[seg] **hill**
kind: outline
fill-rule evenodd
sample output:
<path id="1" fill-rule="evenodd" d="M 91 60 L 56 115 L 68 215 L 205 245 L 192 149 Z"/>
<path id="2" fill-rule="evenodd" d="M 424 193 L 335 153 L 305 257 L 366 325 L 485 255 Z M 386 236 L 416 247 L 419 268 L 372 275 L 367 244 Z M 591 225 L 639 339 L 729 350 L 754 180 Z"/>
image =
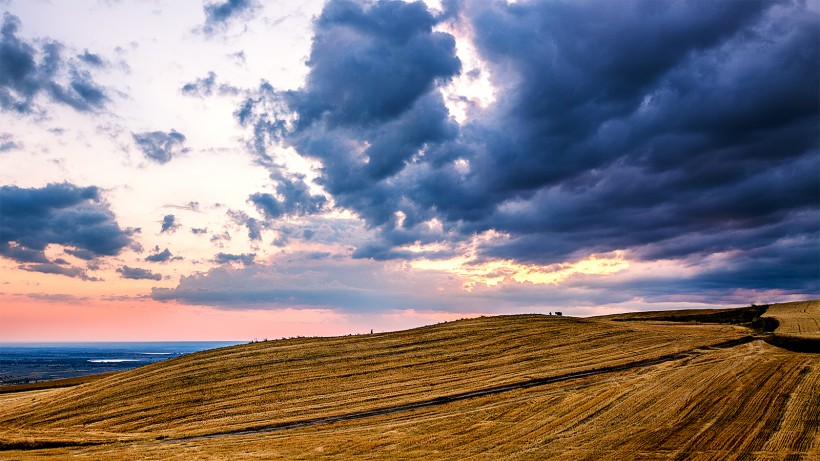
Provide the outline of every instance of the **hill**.
<path id="1" fill-rule="evenodd" d="M 196 353 L 110 376 L 70 388 L 0 394 L 0 457 L 18 459 L 85 457 L 92 459 L 465 459 L 746 459 L 817 459 L 820 452 L 820 354 L 793 352 L 765 342 L 751 329 L 733 323 L 673 322 L 650 319 L 600 318 L 584 319 L 537 315 L 519 315 L 469 319 L 394 333 L 323 338 L 304 338 L 256 343 Z M 767 312 L 792 334 L 789 317 L 795 308 L 775 304 Z M 796 319 L 800 333 L 810 329 L 810 322 Z M 802 312 L 813 319 L 815 300 Z"/>
<path id="2" fill-rule="evenodd" d="M 820 302 L 814 301 L 798 302 L 779 304 L 770 307 L 763 316 L 763 318 L 771 318 L 777 322 L 777 327 L 768 342 L 788 349 L 803 352 L 820 352 Z"/>

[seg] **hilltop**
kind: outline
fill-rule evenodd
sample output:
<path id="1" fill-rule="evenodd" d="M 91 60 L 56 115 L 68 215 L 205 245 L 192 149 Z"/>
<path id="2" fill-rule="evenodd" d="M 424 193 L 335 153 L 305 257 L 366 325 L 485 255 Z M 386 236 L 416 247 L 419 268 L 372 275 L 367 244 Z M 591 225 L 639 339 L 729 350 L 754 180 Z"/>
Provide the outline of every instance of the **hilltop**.
<path id="1" fill-rule="evenodd" d="M 585 319 L 538 315 L 521 315 L 474 318 L 392 333 L 324 338 L 302 338 L 254 343 L 200 352 L 101 378 L 75 387 L 0 394 L 0 454 L 16 459 L 83 456 L 93 459 L 391 459 L 621 459 L 625 457 L 649 459 L 743 459 L 816 459 L 820 454 L 820 355 L 779 348 L 777 338 L 789 338 L 808 348 L 820 334 L 817 301 L 766 306 L 749 317 L 740 311 L 699 311 L 635 314 Z"/>

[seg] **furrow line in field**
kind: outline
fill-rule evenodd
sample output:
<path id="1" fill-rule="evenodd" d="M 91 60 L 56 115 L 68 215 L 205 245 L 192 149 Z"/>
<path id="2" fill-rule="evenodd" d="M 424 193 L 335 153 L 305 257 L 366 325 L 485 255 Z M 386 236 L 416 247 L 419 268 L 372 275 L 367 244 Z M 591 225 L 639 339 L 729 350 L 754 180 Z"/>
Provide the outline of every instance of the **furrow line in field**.
<path id="1" fill-rule="evenodd" d="M 220 432 L 210 434 L 165 440 L 163 443 L 174 443 L 209 439 L 230 436 L 250 435 L 254 434 L 301 428 L 405 412 L 442 405 L 458 401 L 540 386 L 598 375 L 620 372 L 640 368 L 652 366 L 684 358 L 696 354 L 702 354 L 704 350 L 724 349 L 748 343 L 759 338 L 752 336 L 745 336 L 740 338 L 710 345 L 706 345 L 684 351 L 612 366 L 548 377 L 532 379 L 525 381 L 490 387 L 478 390 L 453 394 L 416 402 L 344 414 L 267 424 L 245 429 Z"/>

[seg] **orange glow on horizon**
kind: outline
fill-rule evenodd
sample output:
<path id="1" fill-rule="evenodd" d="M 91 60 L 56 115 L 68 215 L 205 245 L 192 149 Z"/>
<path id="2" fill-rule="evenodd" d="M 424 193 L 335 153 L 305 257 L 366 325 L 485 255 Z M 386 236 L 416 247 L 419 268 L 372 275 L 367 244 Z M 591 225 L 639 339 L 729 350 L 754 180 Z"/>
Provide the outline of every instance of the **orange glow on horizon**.
<path id="1" fill-rule="evenodd" d="M 151 341 L 204 340 L 249 341 L 255 339 L 272 339 L 301 335 L 322 336 L 349 333 L 355 328 L 344 315 L 321 309 L 306 310 L 286 309 L 269 310 L 255 309 L 231 310 L 160 302 L 148 299 L 105 300 L 82 297 L 75 301 L 56 298 L 39 299 L 24 295 L 1 295 L 0 304 L 0 342 L 59 341 Z"/>
<path id="2" fill-rule="evenodd" d="M 628 269 L 630 264 L 624 257 L 624 251 L 614 251 L 611 256 L 602 256 L 592 255 L 582 260 L 575 262 L 568 262 L 543 266 L 531 264 L 520 264 L 510 260 L 503 260 L 480 263 L 473 263 L 475 255 L 461 256 L 445 260 L 419 260 L 409 263 L 414 269 L 442 271 L 457 275 L 465 280 L 465 288 L 469 290 L 480 284 L 491 286 L 508 283 L 557 284 L 576 274 L 597 275 L 609 275 Z"/>
<path id="3" fill-rule="evenodd" d="M 235 341 L 239 342 L 300 336 L 333 336 L 368 333 L 372 329 L 378 332 L 402 330 L 435 323 L 482 315 L 478 313 L 433 312 L 409 310 L 388 311 L 372 314 L 348 314 L 326 309 L 221 309 L 145 299 L 108 300 L 81 298 L 75 301 L 57 297 L 37 299 L 27 295 L 5 295 L 0 295 L 0 342 L 77 342 L 100 341 Z"/>

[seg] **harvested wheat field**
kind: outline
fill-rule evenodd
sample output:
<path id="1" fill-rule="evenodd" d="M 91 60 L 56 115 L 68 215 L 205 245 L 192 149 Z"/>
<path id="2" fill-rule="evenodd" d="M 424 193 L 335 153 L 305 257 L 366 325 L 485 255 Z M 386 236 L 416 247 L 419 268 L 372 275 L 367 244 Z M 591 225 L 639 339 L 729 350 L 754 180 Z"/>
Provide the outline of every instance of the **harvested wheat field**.
<path id="1" fill-rule="evenodd" d="M 797 302 L 778 304 L 770 307 L 762 317 L 777 320 L 777 327 L 774 331 L 770 342 L 779 346 L 798 351 L 820 353 L 820 302 L 814 301 Z"/>
<path id="2" fill-rule="evenodd" d="M 256 343 L 202 352 L 116 374 L 73 387 L 0 394 L 0 458 L 5 459 L 323 459 L 761 459 L 820 459 L 820 354 L 791 351 L 763 341 L 771 334 L 744 326 L 738 315 L 716 317 L 727 323 L 710 323 L 718 311 L 689 312 L 685 320 L 672 322 L 641 315 L 584 319 L 537 315 L 482 317 L 392 333 L 328 338 L 304 338 Z M 817 326 L 817 300 L 800 306 L 774 305 L 766 312 L 777 319 L 780 327 L 803 332 L 813 316 Z"/>

